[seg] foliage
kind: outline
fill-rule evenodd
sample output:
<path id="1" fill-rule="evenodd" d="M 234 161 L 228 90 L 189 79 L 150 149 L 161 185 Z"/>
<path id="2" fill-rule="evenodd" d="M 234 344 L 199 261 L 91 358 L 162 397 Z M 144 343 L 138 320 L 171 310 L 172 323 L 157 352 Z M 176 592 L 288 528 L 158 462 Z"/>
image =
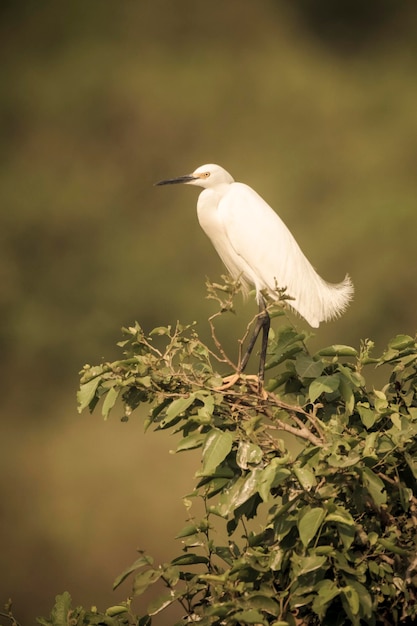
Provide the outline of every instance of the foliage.
<path id="1" fill-rule="evenodd" d="M 78 408 L 93 410 L 101 400 L 101 413 L 106 419 L 121 399 L 126 421 L 140 404 L 150 406 L 145 425 L 160 431 L 169 429 L 180 436 L 176 452 L 201 449 L 201 465 L 196 474 L 196 488 L 184 500 L 189 516 L 186 524 L 177 536 L 183 545 L 180 554 L 167 564 L 157 565 L 144 553 L 114 581 L 115 588 L 133 574 L 133 589 L 128 601 L 103 613 L 71 610 L 69 595 L 59 596 L 50 620 L 38 620 L 44 626 L 59 624 L 151 624 L 153 617 L 172 604 L 180 603 L 184 615 L 176 626 L 197 622 L 202 625 L 259 624 L 266 626 L 412 624 L 417 617 L 417 555 L 416 544 L 417 506 L 417 340 L 411 336 L 397 335 L 380 357 L 372 357 L 373 342 L 364 340 L 359 349 L 337 344 L 310 355 L 306 335 L 285 324 L 270 341 L 268 370 L 272 373 L 264 393 L 260 395 L 254 377 L 241 375 L 236 385 L 226 385 L 212 363 L 233 365 L 215 337 L 216 316 L 233 308 L 233 284 L 210 286 L 210 295 L 220 301 L 220 311 L 210 319 L 215 350 L 201 343 L 194 326 L 157 327 L 147 337 L 138 324 L 124 330 L 123 359 L 82 369 Z M 158 581 L 166 587 L 165 593 L 147 606 L 145 614 L 136 616 L 130 603 Z M 366 388 L 365 368 L 388 367 L 389 377 L 382 389 Z M 203 503 L 204 514 L 196 516 L 191 513 L 196 498 Z M 56 618 L 59 611 L 72 618 Z"/>

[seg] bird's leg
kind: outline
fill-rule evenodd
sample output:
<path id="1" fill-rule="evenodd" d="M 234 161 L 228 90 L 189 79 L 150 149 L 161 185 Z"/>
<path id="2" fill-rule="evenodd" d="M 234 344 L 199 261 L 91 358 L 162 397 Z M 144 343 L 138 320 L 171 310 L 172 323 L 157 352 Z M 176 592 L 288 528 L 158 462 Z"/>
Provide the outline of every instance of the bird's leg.
<path id="1" fill-rule="evenodd" d="M 257 380 L 258 380 L 258 391 L 262 394 L 264 380 L 266 356 L 270 323 L 270 317 L 266 308 L 264 299 L 262 298 L 259 303 L 259 312 L 257 317 L 256 324 L 245 353 L 240 362 L 238 371 L 234 374 L 226 377 L 223 381 L 223 385 L 218 390 L 225 390 L 233 386 L 238 380 L 241 374 L 244 370 L 248 362 L 257 339 L 262 329 L 262 338 L 260 358 L 259 368 Z M 247 377 L 251 379 L 256 377 Z"/>
<path id="2" fill-rule="evenodd" d="M 262 329 L 262 338 L 260 358 L 259 371 L 258 375 L 259 379 L 259 386 L 262 387 L 264 379 L 266 355 L 270 325 L 270 318 L 265 305 L 265 301 L 261 297 L 259 304 L 259 312 L 254 330 L 249 342 L 247 349 L 240 363 L 240 372 L 243 372 L 246 366 L 260 332 Z"/>
<path id="3" fill-rule="evenodd" d="M 257 317 L 256 325 L 248 343 L 246 351 L 240 363 L 239 372 L 243 372 L 246 367 L 255 344 L 261 330 L 263 326 L 262 313 L 259 313 Z"/>
<path id="4" fill-rule="evenodd" d="M 259 369 L 259 388 L 261 389 L 263 386 L 265 374 L 265 368 L 267 351 L 268 341 L 270 326 L 271 322 L 269 314 L 265 307 L 265 303 L 263 303 L 263 310 L 261 314 L 262 320 L 262 337 L 260 358 Z"/>

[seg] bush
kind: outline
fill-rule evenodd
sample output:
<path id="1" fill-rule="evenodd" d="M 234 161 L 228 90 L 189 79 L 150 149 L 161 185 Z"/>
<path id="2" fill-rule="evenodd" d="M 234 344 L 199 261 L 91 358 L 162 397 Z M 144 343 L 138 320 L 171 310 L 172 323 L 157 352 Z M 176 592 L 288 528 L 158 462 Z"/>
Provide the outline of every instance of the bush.
<path id="1" fill-rule="evenodd" d="M 115 588 L 133 574 L 133 589 L 128 600 L 103 612 L 72 609 L 69 594 L 60 595 L 49 619 L 39 619 L 39 624 L 127 624 L 150 625 L 153 617 L 173 603 L 180 603 L 184 616 L 176 624 L 225 625 L 256 624 L 280 626 L 321 625 L 325 626 L 413 624 L 417 618 L 417 561 L 416 538 L 417 514 L 417 340 L 402 334 L 393 339 L 380 357 L 372 357 L 372 342 L 364 340 L 359 350 L 339 344 L 309 354 L 305 335 L 285 324 L 270 341 L 268 370 L 272 373 L 263 395 L 259 395 L 254 377 L 242 375 L 234 386 L 222 389 L 222 378 L 212 364 L 231 363 L 215 336 L 216 316 L 232 308 L 232 294 L 227 286 L 210 286 L 210 296 L 219 298 L 221 312 L 209 319 L 214 341 L 213 351 L 201 342 L 193 325 L 155 328 L 147 337 L 138 324 L 124 330 L 123 359 L 82 369 L 79 408 L 93 410 L 100 400 L 104 419 L 122 400 L 125 421 L 139 405 L 150 405 L 145 428 L 170 429 L 180 436 L 176 452 L 201 448 L 201 465 L 196 474 L 195 490 L 185 500 L 190 518 L 178 535 L 182 543 L 181 553 L 169 563 L 156 566 L 150 556 L 143 554 L 115 580 Z M 136 616 L 131 603 L 157 581 L 164 582 L 166 593 L 147 607 L 144 615 Z M 380 390 L 366 388 L 365 368 L 388 367 L 388 381 Z M 204 514 L 195 517 L 191 512 L 194 499 L 202 501 Z"/>

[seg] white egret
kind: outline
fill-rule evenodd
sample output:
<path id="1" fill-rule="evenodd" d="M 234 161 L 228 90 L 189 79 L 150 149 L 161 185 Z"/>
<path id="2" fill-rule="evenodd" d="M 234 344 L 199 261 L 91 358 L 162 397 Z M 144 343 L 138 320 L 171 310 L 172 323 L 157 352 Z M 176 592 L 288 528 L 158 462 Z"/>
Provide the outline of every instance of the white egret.
<path id="1" fill-rule="evenodd" d="M 204 188 L 198 197 L 197 210 L 199 223 L 209 238 L 232 277 L 241 282 L 244 292 L 248 292 L 250 286 L 255 286 L 259 312 L 256 327 L 240 366 L 240 372 L 245 367 L 260 331 L 263 330 L 259 375 L 260 385 L 263 381 L 270 320 L 263 292 L 273 299 L 279 299 L 277 288 L 285 288 L 289 297 L 288 304 L 313 327 L 318 327 L 320 323 L 342 315 L 353 295 L 353 285 L 348 275 L 338 284 L 328 283 L 320 277 L 305 256 L 288 228 L 271 207 L 250 186 L 235 181 L 227 171 L 215 164 L 207 164 L 198 168 L 191 174 L 172 179 L 162 180 L 157 185 L 184 183 Z"/>

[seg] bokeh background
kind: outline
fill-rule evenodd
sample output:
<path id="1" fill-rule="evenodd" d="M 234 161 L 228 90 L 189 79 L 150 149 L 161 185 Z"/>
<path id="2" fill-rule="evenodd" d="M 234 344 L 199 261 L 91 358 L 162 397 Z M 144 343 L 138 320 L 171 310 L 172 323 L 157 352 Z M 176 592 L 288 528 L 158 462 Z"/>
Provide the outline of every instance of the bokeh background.
<path id="1" fill-rule="evenodd" d="M 416 332 L 417 132 L 417 14 L 415 5 L 404 0 L 280 0 L 179 0 L 73 1 L 69 3 L 3 0 L 0 7 L 0 39 L 2 48 L 0 262 L 1 436 L 0 603 L 13 599 L 16 616 L 24 626 L 49 612 L 56 594 L 68 589 L 77 604 L 108 606 L 129 592 L 110 590 L 115 576 L 134 559 L 137 547 L 166 562 L 180 551 L 174 537 L 187 517 L 180 497 L 191 491 L 198 458 L 169 455 L 176 442 L 168 436 L 144 432 L 140 413 L 125 425 L 114 416 L 105 424 L 98 415 L 77 415 L 75 401 L 80 367 L 119 356 L 120 327 L 138 320 L 147 331 L 157 325 L 197 320 L 200 336 L 208 338 L 207 317 L 215 310 L 205 291 L 205 276 L 215 279 L 225 270 L 196 222 L 196 188 L 154 188 L 154 181 L 190 172 L 203 163 L 216 162 L 259 191 L 280 214 L 323 277 L 338 282 L 348 270 L 356 286 L 355 300 L 344 317 L 320 328 L 311 343 L 318 348 L 335 342 L 358 346 L 361 338 L 373 338 L 378 353 L 394 334 Z M 240 330 L 255 311 L 254 303 L 238 301 L 237 316 L 224 322 L 224 342 L 233 353 Z"/>

